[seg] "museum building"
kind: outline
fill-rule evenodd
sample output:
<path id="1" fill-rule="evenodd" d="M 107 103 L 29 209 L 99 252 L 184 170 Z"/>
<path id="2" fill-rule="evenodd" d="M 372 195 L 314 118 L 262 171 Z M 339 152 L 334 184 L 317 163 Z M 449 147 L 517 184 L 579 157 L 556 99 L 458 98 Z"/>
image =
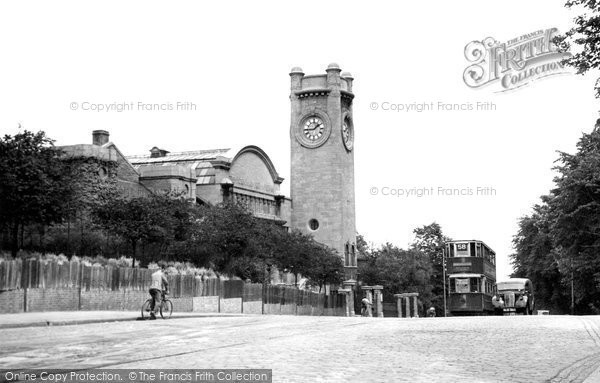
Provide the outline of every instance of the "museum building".
<path id="1" fill-rule="evenodd" d="M 179 192 L 200 204 L 212 206 L 231 201 L 243 204 L 256 216 L 311 235 L 318 241 L 336 250 L 344 260 L 346 279 L 356 280 L 357 262 L 355 210 L 354 165 L 353 77 L 347 72 L 342 72 L 337 64 L 331 63 L 323 74 L 305 75 L 300 67 L 293 68 L 290 74 L 290 98 L 291 106 L 290 129 L 291 180 L 290 185 L 291 199 L 281 194 L 280 187 L 283 181 L 269 157 L 259 146 L 248 145 L 239 150 L 225 149 L 202 150 L 174 153 L 154 145 L 146 155 L 125 156 L 110 139 L 109 132 L 104 130 L 93 130 L 92 144 L 83 144 L 60 147 L 69 155 L 93 158 L 114 164 L 118 185 L 125 194 L 134 197 L 156 192 Z"/>

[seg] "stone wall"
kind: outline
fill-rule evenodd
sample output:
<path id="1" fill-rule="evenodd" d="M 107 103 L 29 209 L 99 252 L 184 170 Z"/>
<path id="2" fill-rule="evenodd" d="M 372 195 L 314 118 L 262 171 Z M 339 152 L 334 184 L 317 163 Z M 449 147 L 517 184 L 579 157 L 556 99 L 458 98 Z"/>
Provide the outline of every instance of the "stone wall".
<path id="1" fill-rule="evenodd" d="M 101 310 L 117 311 L 126 310 L 130 311 L 139 310 L 143 302 L 150 296 L 146 291 L 117 291 L 95 290 L 85 291 L 81 291 L 80 306 L 80 310 Z"/>
<path id="2" fill-rule="evenodd" d="M 242 311 L 242 298 L 229 298 L 225 299 L 220 299 L 219 306 L 219 312 L 224 313 L 241 313 Z"/>
<path id="3" fill-rule="evenodd" d="M 27 289 L 24 291 L 25 299 L 25 310 L 29 312 L 38 311 L 78 311 L 80 302 L 79 297 L 79 289 L 49 289 L 37 288 L 35 289 Z"/>
<path id="4" fill-rule="evenodd" d="M 24 290 L 12 290 L 8 291 L 0 291 L 0 313 L 19 313 L 24 311 Z"/>
<path id="5" fill-rule="evenodd" d="M 138 311 L 149 296 L 148 292 L 144 290 L 127 290 L 123 291 L 99 290 L 84 290 L 77 288 L 47 289 L 38 288 L 32 288 L 4 291 L 0 291 L 0 314 L 28 312 L 57 311 Z M 318 316 L 322 315 L 339 316 L 345 314 L 345 307 L 326 308 L 321 306 L 292 301 L 263 304 L 263 300 L 246 301 L 242 298 L 221 298 L 217 296 L 207 296 L 193 297 L 169 297 L 174 306 L 174 312 L 221 313 L 242 314 L 291 315 L 311 315 Z"/>
<path id="6" fill-rule="evenodd" d="M 219 312 L 219 296 L 204 296 L 200 297 L 192 297 L 193 303 L 193 311 L 203 313 L 210 313 Z"/>

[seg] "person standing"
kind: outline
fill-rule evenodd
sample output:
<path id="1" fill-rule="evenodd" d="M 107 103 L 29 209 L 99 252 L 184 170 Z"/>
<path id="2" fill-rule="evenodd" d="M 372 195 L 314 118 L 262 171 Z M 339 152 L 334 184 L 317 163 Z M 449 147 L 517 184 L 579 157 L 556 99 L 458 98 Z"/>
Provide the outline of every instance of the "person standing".
<path id="1" fill-rule="evenodd" d="M 427 310 L 427 316 L 430 317 L 436 317 L 436 311 L 434 307 L 433 306 L 431 307 Z"/>

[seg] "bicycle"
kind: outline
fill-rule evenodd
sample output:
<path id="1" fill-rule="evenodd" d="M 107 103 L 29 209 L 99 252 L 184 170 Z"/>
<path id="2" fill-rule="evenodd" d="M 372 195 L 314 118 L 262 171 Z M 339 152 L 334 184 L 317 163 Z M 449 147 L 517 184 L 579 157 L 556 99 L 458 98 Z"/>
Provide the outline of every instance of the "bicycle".
<path id="1" fill-rule="evenodd" d="M 167 293 L 166 295 L 163 291 L 161 294 L 161 301 L 159 305 L 159 309 L 160 315 L 163 319 L 168 319 L 171 317 L 173 309 L 173 305 L 172 301 L 166 298 Z M 152 303 L 153 298 L 148 298 L 142 306 L 141 313 L 142 319 L 150 318 L 151 310 L 150 308 Z"/>

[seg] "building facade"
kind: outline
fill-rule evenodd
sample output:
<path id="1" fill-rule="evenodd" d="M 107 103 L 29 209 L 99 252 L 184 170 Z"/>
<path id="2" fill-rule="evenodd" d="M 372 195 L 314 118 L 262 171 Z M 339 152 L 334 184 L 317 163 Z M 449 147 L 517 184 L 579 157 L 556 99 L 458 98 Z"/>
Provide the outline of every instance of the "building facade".
<path id="1" fill-rule="evenodd" d="M 140 182 L 150 189 L 158 191 L 179 191 L 188 194 L 200 204 L 214 205 L 229 201 L 243 204 L 257 217 L 274 221 L 288 227 L 291 219 L 291 200 L 280 193 L 280 186 L 283 180 L 278 174 L 271 160 L 263 150 L 256 146 L 247 146 L 237 151 L 226 149 L 205 150 L 176 153 L 153 147 L 148 155 L 126 157 L 140 176 Z"/>
<path id="2" fill-rule="evenodd" d="M 145 155 L 125 156 L 109 138 L 109 131 L 95 130 L 92 135 L 92 143 L 60 147 L 69 155 L 94 158 L 115 163 L 117 181 L 121 189 L 130 196 L 147 195 L 152 192 L 179 192 L 200 204 L 213 205 L 228 201 L 243 203 L 257 217 L 274 221 L 284 226 L 312 235 L 315 240 L 336 250 L 343 257 L 347 280 L 356 279 L 357 260 L 356 240 L 354 176 L 354 137 L 352 77 L 347 71 L 343 73 L 337 64 L 329 64 L 325 74 L 305 75 L 298 66 L 291 71 L 291 93 L 290 145 L 291 165 L 291 199 L 281 194 L 280 187 L 283 181 L 269 157 L 260 147 L 249 145 L 238 150 L 226 149 L 201 150 L 173 153 L 155 146 Z"/>

